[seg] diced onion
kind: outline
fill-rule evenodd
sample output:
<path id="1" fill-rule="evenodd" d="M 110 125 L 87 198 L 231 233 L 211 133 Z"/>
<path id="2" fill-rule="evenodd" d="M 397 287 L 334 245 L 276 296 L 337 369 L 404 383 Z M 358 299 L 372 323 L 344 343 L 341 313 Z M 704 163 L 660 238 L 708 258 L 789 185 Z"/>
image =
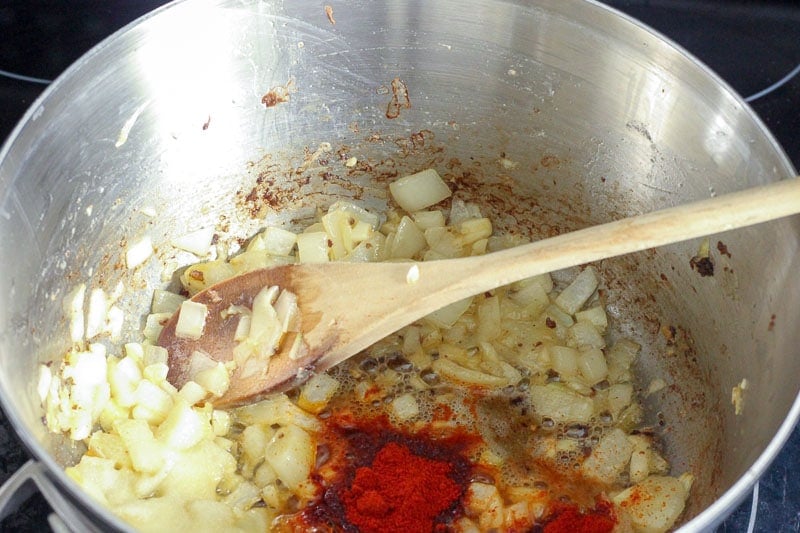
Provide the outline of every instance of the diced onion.
<path id="1" fill-rule="evenodd" d="M 201 228 L 178 237 L 173 238 L 171 241 L 172 246 L 191 253 L 201 257 L 209 253 L 215 231 L 214 227 Z"/>
<path id="2" fill-rule="evenodd" d="M 594 384 L 599 382 L 606 378 L 608 370 L 604 354 L 599 348 L 591 348 L 582 352 L 578 360 L 578 364 L 580 372 L 588 384 Z"/>
<path id="3" fill-rule="evenodd" d="M 581 395 L 558 383 L 550 383 L 545 385 L 531 385 L 530 390 L 530 400 L 535 410 L 539 416 L 563 423 L 571 422 L 580 423 L 588 423 L 594 414 L 593 401 Z"/>
<path id="4" fill-rule="evenodd" d="M 170 291 L 155 289 L 153 294 L 153 298 L 151 304 L 151 313 L 168 313 L 172 314 L 178 310 L 180 306 L 186 299 L 185 297 Z"/>
<path id="5" fill-rule="evenodd" d="M 632 524 L 638 531 L 661 532 L 669 530 L 677 518 L 683 511 L 687 494 L 686 488 L 678 478 L 660 476 L 652 476 L 639 483 L 623 491 L 613 498 L 614 503 L 622 507 L 630 518 Z"/>
<path id="6" fill-rule="evenodd" d="M 283 333 L 290 331 L 295 332 L 299 331 L 300 323 L 300 310 L 297 301 L 297 296 L 293 293 L 283 289 L 274 304 L 274 308 Z"/>
<path id="7" fill-rule="evenodd" d="M 273 255 L 286 256 L 290 255 L 298 238 L 296 234 L 278 227 L 270 226 L 265 229 L 260 236 L 263 243 L 264 250 L 268 253 Z"/>
<path id="8" fill-rule="evenodd" d="M 85 333 L 84 304 L 86 285 L 82 283 L 77 286 L 65 296 L 62 305 L 64 311 L 67 315 L 69 322 L 71 342 L 76 343 L 83 341 Z"/>
<path id="9" fill-rule="evenodd" d="M 437 209 L 432 211 L 419 211 L 412 213 L 412 217 L 417 226 L 423 231 L 433 227 L 445 227 L 445 218 L 443 213 Z"/>
<path id="10" fill-rule="evenodd" d="M 145 235 L 140 240 L 129 246 L 125 256 L 127 268 L 132 269 L 144 263 L 154 252 L 151 239 L 149 235 Z"/>
<path id="11" fill-rule="evenodd" d="M 464 314 L 471 304 L 473 298 L 471 297 L 448 305 L 434 312 L 429 314 L 426 318 L 441 327 L 450 327 L 457 321 L 460 316 Z"/>
<path id="12" fill-rule="evenodd" d="M 304 409 L 312 413 L 319 413 L 326 407 L 328 402 L 334 395 L 339 388 L 340 384 L 336 379 L 323 373 L 313 375 L 302 387 L 298 400 L 298 405 Z"/>
<path id="13" fill-rule="evenodd" d="M 451 196 L 451 192 L 449 188 L 434 169 L 427 169 L 417 173 L 406 176 L 390 183 L 389 187 L 393 198 L 401 208 L 410 213 L 424 209 L 441 201 Z"/>
<path id="14" fill-rule="evenodd" d="M 265 459 L 275 471 L 282 482 L 292 491 L 298 490 L 303 482 L 307 479 L 313 467 L 316 454 L 316 448 L 313 440 L 310 435 L 298 426 L 289 425 L 279 429 L 266 448 Z"/>
<path id="15" fill-rule="evenodd" d="M 228 370 L 222 362 L 218 362 L 215 366 L 201 371 L 193 375 L 193 380 L 217 397 L 221 397 L 228 389 L 230 385 L 230 376 Z"/>
<path id="16" fill-rule="evenodd" d="M 181 304 L 180 311 L 175 328 L 175 333 L 176 337 L 185 338 L 196 340 L 202 336 L 208 311 L 207 306 L 201 303 L 195 302 L 190 300 L 186 300 Z"/>
<path id="17" fill-rule="evenodd" d="M 393 414 L 401 421 L 408 421 L 418 416 L 420 411 L 418 403 L 414 395 L 409 393 L 398 396 L 394 399 L 391 406 Z"/>
<path id="18" fill-rule="evenodd" d="M 91 339 L 104 332 L 107 319 L 107 313 L 109 305 L 105 291 L 99 288 L 95 288 L 90 292 L 88 309 L 86 318 L 85 329 L 85 334 L 87 339 Z"/>
<path id="19" fill-rule="evenodd" d="M 599 280 L 593 267 L 587 267 L 577 275 L 574 279 L 559 295 L 555 300 L 555 304 L 569 314 L 573 314 L 577 312 L 592 295 L 599 284 Z"/>
<path id="20" fill-rule="evenodd" d="M 328 253 L 328 235 L 324 231 L 316 232 L 304 233 L 297 236 L 298 256 L 299 263 L 317 263 L 328 262 L 330 259 Z"/>
<path id="21" fill-rule="evenodd" d="M 426 246 L 425 236 L 413 220 L 407 216 L 403 216 L 398 226 L 389 254 L 390 258 L 399 259 L 411 259 Z"/>
<path id="22" fill-rule="evenodd" d="M 633 448 L 626 435 L 621 429 L 616 428 L 605 434 L 593 449 L 589 457 L 583 462 L 582 471 L 586 477 L 605 483 L 610 484 L 615 482 L 629 462 Z"/>

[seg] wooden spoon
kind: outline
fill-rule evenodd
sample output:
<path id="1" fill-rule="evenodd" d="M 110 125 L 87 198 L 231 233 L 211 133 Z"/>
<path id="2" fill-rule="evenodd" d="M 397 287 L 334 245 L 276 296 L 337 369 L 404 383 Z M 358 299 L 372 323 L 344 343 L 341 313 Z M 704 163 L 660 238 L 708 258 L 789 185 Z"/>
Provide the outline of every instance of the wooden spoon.
<path id="1" fill-rule="evenodd" d="M 257 401 L 272 392 L 282 391 L 300 384 L 314 372 L 321 372 L 356 354 L 377 341 L 432 312 L 457 301 L 525 278 L 620 255 L 764 222 L 800 212 L 800 177 L 600 225 L 482 256 L 417 263 L 348 263 L 294 264 L 249 272 L 221 282 L 195 295 L 192 299 L 209 307 L 203 335 L 195 341 L 174 336 L 177 312 L 165 326 L 157 343 L 169 350 L 170 382 L 180 388 L 188 379 L 189 360 L 195 349 L 204 352 L 217 361 L 232 361 L 237 318 L 223 319 L 220 312 L 233 304 L 250 306 L 255 295 L 265 286 L 277 285 L 296 294 L 301 314 L 301 329 L 308 351 L 301 359 L 293 360 L 285 353 L 278 353 L 270 359 L 267 371 L 244 377 L 234 370 L 229 391 L 214 404 L 223 407 Z"/>

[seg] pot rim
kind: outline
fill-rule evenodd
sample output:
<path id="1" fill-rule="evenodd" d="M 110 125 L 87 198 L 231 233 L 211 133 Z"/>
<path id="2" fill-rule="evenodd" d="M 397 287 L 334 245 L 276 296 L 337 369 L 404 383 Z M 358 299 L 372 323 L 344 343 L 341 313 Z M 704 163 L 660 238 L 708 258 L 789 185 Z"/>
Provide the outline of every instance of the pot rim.
<path id="1" fill-rule="evenodd" d="M 772 147 L 783 164 L 786 176 L 796 176 L 797 172 L 783 148 L 753 109 L 726 81 L 682 46 L 653 28 L 615 8 L 594 0 L 542 0 L 542 4 L 564 13 L 577 6 L 597 10 L 598 16 L 615 18 L 628 24 L 631 30 L 657 43 L 668 46 L 677 52 L 706 78 L 715 85 L 745 113 Z M 742 502 L 782 449 L 800 419 L 800 390 L 786 417 L 763 451 L 740 478 L 710 505 L 678 529 L 684 531 L 692 531 L 710 529 L 722 521 L 738 504 Z M 134 530 L 104 506 L 94 500 L 66 475 L 62 466 L 46 451 L 21 419 L 4 384 L 0 381 L 0 403 L 7 418 L 28 452 L 44 465 L 60 487 L 66 490 L 72 501 L 83 508 L 88 509 L 107 524 L 119 530 L 128 531 Z M 56 93 L 102 50 L 110 46 L 134 28 L 166 11 L 194 0 L 175 0 L 138 18 L 118 30 L 93 47 L 56 78 L 29 107 L 0 148 L 0 166 L 6 160 L 24 128 L 37 119 L 39 114 L 52 95 Z M 0 194 L 4 195 L 12 184 L 3 180 L 0 184 Z M 531 7 L 521 0 L 510 0 L 521 7 Z M 225 0 L 216 0 L 211 3 L 218 3 Z"/>

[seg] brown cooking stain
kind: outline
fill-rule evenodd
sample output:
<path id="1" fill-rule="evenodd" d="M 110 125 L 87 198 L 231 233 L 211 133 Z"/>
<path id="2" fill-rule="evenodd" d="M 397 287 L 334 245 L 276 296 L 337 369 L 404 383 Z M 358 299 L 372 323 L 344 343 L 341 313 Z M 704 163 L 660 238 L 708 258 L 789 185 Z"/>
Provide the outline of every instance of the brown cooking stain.
<path id="1" fill-rule="evenodd" d="M 714 275 L 714 263 L 710 256 L 695 256 L 690 259 L 690 265 L 692 269 L 699 273 L 701 277 L 708 277 Z"/>
<path id="2" fill-rule="evenodd" d="M 290 94 L 296 92 L 294 78 L 290 78 L 285 85 L 273 87 L 267 93 L 262 96 L 261 101 L 268 109 L 282 103 L 288 102 L 290 98 Z"/>
<path id="3" fill-rule="evenodd" d="M 329 5 L 324 5 L 324 9 L 326 16 L 331 24 L 333 25 L 337 24 L 334 18 L 333 10 L 333 7 Z"/>
<path id="4" fill-rule="evenodd" d="M 411 104 L 407 86 L 398 76 L 391 81 L 392 98 L 389 103 L 385 114 L 387 119 L 395 119 L 399 117 L 402 109 L 406 109 L 411 107 Z"/>
<path id="5" fill-rule="evenodd" d="M 768 331 L 771 332 L 773 331 L 776 323 L 776 314 L 772 314 L 768 325 Z"/>
<path id="6" fill-rule="evenodd" d="M 728 249 L 727 245 L 725 245 L 722 241 L 718 241 L 716 246 L 718 250 L 721 254 L 730 258 L 732 257 Z"/>
<path id="7" fill-rule="evenodd" d="M 551 155 L 546 155 L 541 158 L 540 163 L 544 167 L 549 169 L 552 168 L 557 167 L 561 165 L 561 161 L 558 157 Z"/>

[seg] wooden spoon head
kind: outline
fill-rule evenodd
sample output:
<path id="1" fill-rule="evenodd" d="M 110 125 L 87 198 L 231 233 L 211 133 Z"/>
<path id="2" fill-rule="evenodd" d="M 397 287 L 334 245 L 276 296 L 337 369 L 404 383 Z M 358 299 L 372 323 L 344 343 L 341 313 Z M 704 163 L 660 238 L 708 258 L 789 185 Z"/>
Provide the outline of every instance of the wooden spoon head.
<path id="1" fill-rule="evenodd" d="M 215 361 L 226 362 L 234 360 L 235 334 L 239 318 L 221 313 L 232 305 L 252 306 L 253 299 L 264 287 L 276 285 L 296 295 L 301 318 L 300 328 L 305 349 L 301 358 L 291 359 L 287 350 L 271 356 L 267 367 L 251 375 L 238 368 L 231 374 L 229 392 L 214 401 L 215 406 L 224 407 L 253 403 L 273 392 L 284 391 L 301 383 L 313 373 L 323 371 L 356 354 L 387 335 L 441 306 L 439 298 L 429 298 L 431 290 L 421 281 L 410 286 L 407 277 L 410 265 L 401 263 L 360 263 L 333 262 L 317 264 L 292 264 L 244 273 L 219 283 L 195 295 L 192 300 L 206 305 L 208 311 L 203 334 L 197 341 L 175 336 L 178 313 L 168 320 L 157 343 L 169 351 L 169 381 L 179 389 L 188 381 L 192 354 L 199 350 Z"/>
<path id="2" fill-rule="evenodd" d="M 206 305 L 208 310 L 203 335 L 196 340 L 176 336 L 175 332 L 179 311 L 174 314 L 163 328 L 157 343 L 169 351 L 169 369 L 168 380 L 179 389 L 190 379 L 189 371 L 192 354 L 196 351 L 202 352 L 215 361 L 226 362 L 234 359 L 235 337 L 239 315 L 222 313 L 232 305 L 251 307 L 255 296 L 263 287 L 276 285 L 298 295 L 300 308 L 306 310 L 302 314 L 302 329 L 304 333 L 313 332 L 320 318 L 310 311 L 307 302 L 315 300 L 314 285 L 297 281 L 304 277 L 302 265 L 285 265 L 272 268 L 253 271 L 225 280 L 195 295 L 191 300 Z M 272 393 L 286 390 L 303 382 L 315 369 L 315 364 L 336 341 L 336 328 L 330 328 L 325 339 L 320 340 L 312 335 L 304 355 L 297 359 L 290 359 L 287 348 L 269 358 L 268 366 L 255 372 L 250 368 L 247 377 L 239 367 L 232 372 L 228 391 L 220 398 L 214 401 L 215 406 L 226 407 L 255 402 Z"/>

